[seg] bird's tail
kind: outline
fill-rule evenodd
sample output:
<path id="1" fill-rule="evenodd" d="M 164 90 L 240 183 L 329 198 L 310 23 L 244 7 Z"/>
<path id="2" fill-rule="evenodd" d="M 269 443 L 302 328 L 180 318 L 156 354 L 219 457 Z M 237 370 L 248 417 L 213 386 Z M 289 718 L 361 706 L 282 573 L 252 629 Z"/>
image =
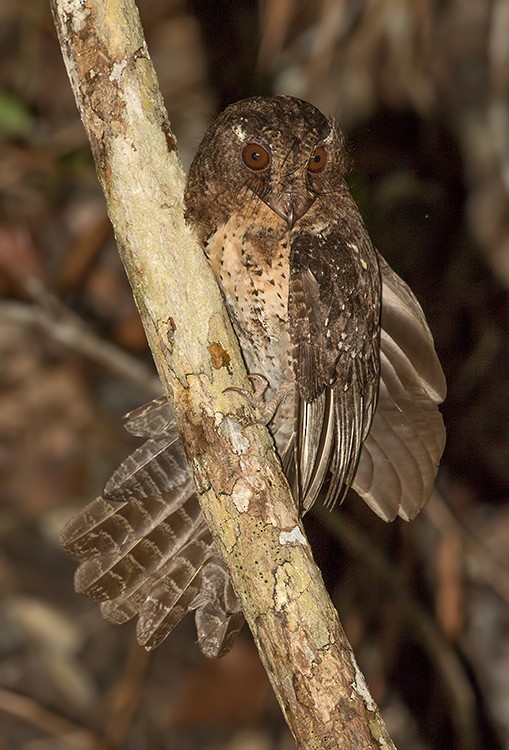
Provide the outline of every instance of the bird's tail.
<path id="1" fill-rule="evenodd" d="M 102 614 L 107 620 L 120 624 L 138 615 L 137 633 L 138 641 L 148 649 L 156 648 L 188 612 L 194 611 L 199 645 L 204 654 L 210 657 L 220 656 L 227 652 L 243 622 L 242 612 L 225 566 L 216 549 L 202 515 L 200 505 L 172 419 L 169 403 L 160 399 L 128 415 L 126 427 L 130 431 L 149 439 L 125 460 L 107 483 L 103 494 L 88 505 L 65 525 L 61 538 L 64 548 L 80 561 L 75 578 L 75 589 L 101 603 Z"/>

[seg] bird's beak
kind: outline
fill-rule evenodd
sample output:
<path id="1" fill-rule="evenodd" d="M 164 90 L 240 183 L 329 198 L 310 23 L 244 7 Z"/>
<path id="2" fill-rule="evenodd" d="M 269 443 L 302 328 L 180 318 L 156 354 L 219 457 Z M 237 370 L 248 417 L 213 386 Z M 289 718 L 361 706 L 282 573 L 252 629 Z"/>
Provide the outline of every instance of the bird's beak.
<path id="1" fill-rule="evenodd" d="M 265 199 L 265 203 L 277 214 L 286 221 L 289 229 L 291 230 L 296 222 L 307 212 L 315 200 L 314 196 L 298 194 L 293 192 L 285 192 L 277 196 L 272 194 Z"/>

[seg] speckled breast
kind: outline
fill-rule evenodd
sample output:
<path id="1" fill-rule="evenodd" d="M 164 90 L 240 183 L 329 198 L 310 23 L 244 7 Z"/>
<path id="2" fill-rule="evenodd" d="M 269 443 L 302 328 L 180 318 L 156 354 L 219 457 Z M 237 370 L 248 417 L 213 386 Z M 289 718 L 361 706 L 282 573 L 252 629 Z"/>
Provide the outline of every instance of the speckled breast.
<path id="1" fill-rule="evenodd" d="M 246 223 L 234 215 L 226 224 L 217 229 L 207 242 L 205 249 L 213 270 L 224 293 L 234 328 L 238 337 L 248 371 L 263 376 L 269 382 L 265 397 L 269 401 L 279 396 L 286 383 L 295 379 L 292 367 L 292 349 L 288 325 L 288 298 L 290 249 L 288 233 L 282 221 L 269 229 L 262 221 L 252 225 L 246 230 Z M 293 400 L 291 392 L 279 405 L 269 426 L 276 440 L 280 452 L 284 452 L 287 442 L 293 431 Z"/>

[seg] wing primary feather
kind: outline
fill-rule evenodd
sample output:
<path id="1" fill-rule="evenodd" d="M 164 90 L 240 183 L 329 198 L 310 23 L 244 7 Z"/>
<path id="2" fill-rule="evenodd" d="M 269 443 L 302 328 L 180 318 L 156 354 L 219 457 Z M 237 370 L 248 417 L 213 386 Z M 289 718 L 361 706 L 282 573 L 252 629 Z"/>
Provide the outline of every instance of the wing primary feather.
<path id="1" fill-rule="evenodd" d="M 166 517 L 157 521 L 151 529 L 135 531 L 119 550 L 108 554 L 101 554 L 83 562 L 76 572 L 75 581 L 76 590 L 100 601 L 110 598 L 115 598 L 129 591 L 145 578 L 163 565 L 165 561 L 179 553 L 180 549 L 190 540 L 203 522 L 198 497 L 191 492 L 184 504 L 173 511 L 169 511 Z"/>
<path id="2" fill-rule="evenodd" d="M 131 411 L 125 415 L 124 427 L 131 434 L 135 436 L 145 438 L 156 437 L 164 433 L 168 434 L 171 433 L 177 435 L 177 431 L 172 407 L 166 396 L 162 396 Z"/>
<path id="3" fill-rule="evenodd" d="M 121 624 L 144 612 L 150 596 L 154 597 L 154 592 L 159 583 L 172 576 L 175 571 L 181 569 L 181 559 L 185 557 L 186 544 L 178 552 L 160 561 L 160 565 L 136 581 L 131 582 L 131 585 L 116 597 L 107 600 L 101 603 L 101 610 L 105 619 L 116 624 Z M 212 541 L 207 527 L 203 519 L 201 523 L 196 529 L 192 538 L 188 539 L 187 545 L 200 542 L 204 549 L 212 547 Z M 167 586 L 174 587 L 175 581 Z M 203 560 L 207 559 L 204 552 Z"/>
<path id="4" fill-rule="evenodd" d="M 392 520 L 397 515 L 406 520 L 412 519 L 429 498 L 445 443 L 445 432 L 438 406 L 445 396 L 445 379 L 435 351 L 432 337 L 420 305 L 408 287 L 380 257 L 383 284 L 380 347 L 381 364 L 379 397 L 370 432 L 363 446 L 353 488 L 378 515 L 386 520 Z"/>
<path id="5" fill-rule="evenodd" d="M 223 655 L 230 649 L 234 639 L 244 620 L 240 603 L 234 591 L 228 571 L 224 562 L 217 553 L 207 560 L 202 570 L 200 593 L 193 603 L 198 640 L 200 648 L 205 655 L 211 658 Z"/>
<path id="6" fill-rule="evenodd" d="M 321 420 L 320 421 L 321 427 L 319 439 L 314 458 L 313 469 L 304 492 L 304 500 L 303 505 L 307 510 L 314 503 L 325 481 L 330 465 L 331 457 L 334 445 L 335 403 L 335 394 L 333 390 L 329 388 L 323 393 L 323 404 Z"/>
<path id="7" fill-rule="evenodd" d="M 137 636 L 139 643 L 149 649 L 155 648 L 193 607 L 193 603 L 200 592 L 202 567 L 210 553 L 210 541 L 207 533 L 204 539 L 193 539 L 183 548 L 178 556 L 171 561 L 169 568 L 161 578 L 152 587 L 140 612 L 137 627 Z"/>
<path id="8" fill-rule="evenodd" d="M 150 496 L 156 492 L 170 490 L 182 481 L 183 476 L 188 473 L 183 452 L 178 443 L 176 435 L 164 435 L 159 437 L 146 440 L 142 445 L 126 458 L 106 483 L 103 493 L 105 499 L 118 501 Z M 150 463 L 150 471 L 145 470 Z"/>
<path id="9" fill-rule="evenodd" d="M 308 495 L 311 481 L 317 467 L 318 455 L 323 444 L 323 432 L 326 404 L 327 398 L 325 392 L 312 402 L 304 402 L 301 408 L 301 417 L 299 425 L 300 447 L 299 452 L 300 456 L 302 483 L 302 492 L 304 496 Z"/>

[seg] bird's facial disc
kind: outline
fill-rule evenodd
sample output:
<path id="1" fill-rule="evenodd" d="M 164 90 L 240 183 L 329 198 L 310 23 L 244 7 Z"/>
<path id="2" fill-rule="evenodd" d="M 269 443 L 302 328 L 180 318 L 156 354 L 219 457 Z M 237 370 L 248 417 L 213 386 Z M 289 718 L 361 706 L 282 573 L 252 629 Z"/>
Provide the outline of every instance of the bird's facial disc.
<path id="1" fill-rule="evenodd" d="M 328 148 L 330 137 L 330 128 L 324 117 L 319 127 L 300 128 L 300 133 L 292 131 L 292 139 L 284 138 L 282 129 L 274 122 L 265 122 L 266 118 L 251 118 L 244 118 L 241 123 L 237 122 L 232 128 L 234 137 L 238 144 L 241 168 L 245 177 L 245 185 L 279 216 L 285 221 L 290 230 L 306 214 L 320 192 L 320 185 L 330 160 Z"/>
<path id="2" fill-rule="evenodd" d="M 327 147 L 323 143 L 315 147 L 310 153 L 309 158 L 304 145 L 296 139 L 288 150 L 282 163 L 273 165 L 277 160 L 268 144 L 252 139 L 242 144 L 241 151 L 241 160 L 249 178 L 247 182 L 248 187 L 268 206 L 287 223 L 289 229 L 292 229 L 295 223 L 306 214 L 316 198 L 317 193 L 311 189 L 310 180 L 325 169 L 328 158 Z M 273 175 L 279 171 L 283 177 L 276 181 Z"/>

